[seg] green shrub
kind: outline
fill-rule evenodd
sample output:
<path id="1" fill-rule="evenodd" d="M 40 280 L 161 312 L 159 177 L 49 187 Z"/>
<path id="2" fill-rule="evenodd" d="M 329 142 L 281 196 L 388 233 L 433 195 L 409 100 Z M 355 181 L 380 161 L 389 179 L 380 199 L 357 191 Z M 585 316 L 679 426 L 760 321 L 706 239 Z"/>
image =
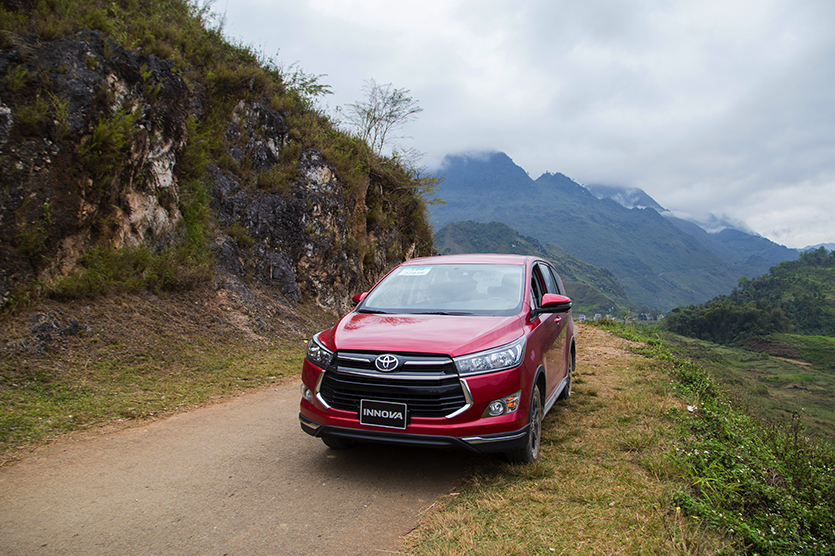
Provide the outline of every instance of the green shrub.
<path id="1" fill-rule="evenodd" d="M 83 140 L 78 152 L 82 162 L 93 177 L 95 186 L 101 187 L 115 178 L 128 156 L 129 145 L 135 130 L 135 125 L 140 113 L 132 113 L 123 109 L 117 112 L 113 117 L 100 120 L 90 137 Z"/>
<path id="2" fill-rule="evenodd" d="M 150 81 L 152 74 L 147 65 L 148 64 L 143 64 L 140 69 L 140 75 L 144 83 L 144 96 L 146 100 L 152 104 L 156 103 L 163 84 L 159 81 L 155 84 Z"/>
<path id="3" fill-rule="evenodd" d="M 296 178 L 297 170 L 294 165 L 287 165 L 277 164 L 268 170 L 259 172 L 256 177 L 256 187 L 259 189 L 283 195 L 287 195 L 290 190 L 290 183 Z"/>
<path id="4" fill-rule="evenodd" d="M 48 228 L 52 223 L 51 212 L 49 200 L 44 202 L 41 213 L 37 218 L 31 221 L 27 221 L 25 216 L 29 209 L 32 200 L 28 198 L 16 212 L 19 218 L 24 219 L 23 224 L 19 227 L 17 235 L 18 244 L 17 247 L 20 253 L 31 260 L 38 261 L 44 257 L 47 252 Z"/>
<path id="5" fill-rule="evenodd" d="M 44 135 L 48 118 L 50 107 L 49 102 L 40 95 L 38 95 L 32 104 L 20 105 L 14 112 L 14 117 L 13 124 L 19 133 L 25 136 L 35 136 Z"/>
<path id="6" fill-rule="evenodd" d="M 56 95 L 49 93 L 49 103 L 57 125 L 57 131 L 56 129 L 57 138 L 63 138 L 69 131 L 69 124 L 68 120 L 69 112 L 69 99 L 62 99 Z"/>
<path id="7" fill-rule="evenodd" d="M 22 66 L 17 66 L 13 69 L 9 66 L 6 77 L 4 79 L 5 85 L 8 91 L 14 94 L 20 92 L 26 85 L 29 81 L 29 73 L 27 69 Z"/>
<path id="8" fill-rule="evenodd" d="M 176 171 L 182 179 L 191 180 L 202 177 L 211 161 L 212 139 L 211 134 L 206 132 L 194 116 L 189 116 L 186 122 L 187 136 L 188 138 L 186 144 L 177 156 Z"/>
<path id="9" fill-rule="evenodd" d="M 174 291 L 190 289 L 210 279 L 212 275 L 210 260 L 201 251 L 192 249 L 188 245 L 165 249 L 158 253 L 153 253 L 146 248 L 123 248 L 115 250 L 100 247 L 92 249 L 83 256 L 77 269 L 66 276 L 58 279 L 46 288 L 46 296 L 56 299 L 63 300 L 95 297 L 101 295 L 136 292 L 146 289 L 157 291 Z"/>
<path id="10" fill-rule="evenodd" d="M 25 31 L 29 19 L 25 13 L 7 9 L 4 5 L 0 4 L 0 31 L 5 31 L 0 34 L 1 46 L 5 48 L 11 48 L 14 44 L 12 37 L 12 33 L 21 33 Z"/>
<path id="11" fill-rule="evenodd" d="M 226 228 L 226 232 L 236 243 L 239 248 L 243 249 L 247 249 L 253 245 L 255 241 L 248 233 L 245 227 L 241 223 L 237 221 L 230 226 Z"/>

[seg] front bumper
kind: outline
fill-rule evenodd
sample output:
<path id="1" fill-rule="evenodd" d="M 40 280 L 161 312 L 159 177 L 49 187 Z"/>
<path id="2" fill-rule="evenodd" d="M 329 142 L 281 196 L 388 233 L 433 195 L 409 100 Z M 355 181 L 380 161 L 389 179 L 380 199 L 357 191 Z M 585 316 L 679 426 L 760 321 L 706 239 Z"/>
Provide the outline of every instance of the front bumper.
<path id="1" fill-rule="evenodd" d="M 507 452 L 522 448 L 526 445 L 528 433 L 528 425 L 517 431 L 462 437 L 435 435 L 413 434 L 380 430 L 356 429 L 320 424 L 300 413 L 299 417 L 302 430 L 313 437 L 331 436 L 359 441 L 378 442 L 408 446 L 446 448 L 462 448 L 478 453 L 484 453 Z"/>

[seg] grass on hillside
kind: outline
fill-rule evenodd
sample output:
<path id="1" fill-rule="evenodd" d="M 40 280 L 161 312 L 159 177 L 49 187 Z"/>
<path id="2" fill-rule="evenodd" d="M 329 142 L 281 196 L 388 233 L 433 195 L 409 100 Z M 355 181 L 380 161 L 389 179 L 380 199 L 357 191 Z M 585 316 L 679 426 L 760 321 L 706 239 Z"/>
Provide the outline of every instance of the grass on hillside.
<path id="1" fill-rule="evenodd" d="M 79 223 L 89 227 L 90 244 L 100 246 L 88 253 L 70 276 L 49 277 L 57 246 L 64 238 L 57 235 L 55 207 L 40 201 L 26 208 L 28 222 L 9 243 L 17 248 L 16 255 L 29 259 L 41 280 L 13 285 L 10 305 L 15 309 L 44 298 L 73 299 L 116 292 L 175 291 L 196 287 L 212 278 L 212 240 L 217 229 L 210 204 L 208 170 L 213 164 L 233 174 L 245 189 L 285 195 L 300 178 L 298 167 L 308 149 L 319 151 L 334 170 L 348 207 L 357 206 L 348 213 L 348 244 L 335 247 L 363 264 L 369 276 L 381 271 L 376 254 L 384 250 L 390 262 L 431 251 L 432 239 L 426 211 L 438 182 L 405 156 L 376 154 L 359 136 L 345 129 L 318 104 L 332 90 L 316 75 L 304 73 L 296 64 L 287 66 L 247 46 L 228 41 L 222 32 L 222 18 L 212 10 L 212 1 L 182 0 L 36 0 L 0 3 L 0 49 L 16 54 L 23 62 L 0 77 L 5 86 L 3 101 L 12 110 L 14 123 L 8 141 L 11 146 L 44 139 L 44 128 L 66 120 L 67 91 L 57 90 L 48 72 L 33 72 L 26 68 L 27 43 L 36 39 L 41 43 L 73 35 L 84 28 L 99 31 L 124 49 L 174 61 L 173 73 L 183 80 L 194 106 L 193 113 L 179 115 L 186 119 L 187 142 L 178 153 L 174 171 L 180 194 L 165 201 L 175 203 L 183 216 L 180 241 L 164 250 L 124 248 L 113 253 L 112 220 L 121 217 L 104 186 L 125 169 L 131 144 L 139 139 L 136 107 L 156 106 L 159 82 L 118 102 L 113 94 L 103 96 L 101 113 L 90 115 L 93 135 L 59 133 L 54 145 L 61 151 L 77 152 L 80 164 L 72 167 L 74 181 L 93 180 L 101 197 L 85 197 L 85 202 L 100 205 L 96 221 Z M 276 164 L 266 171 L 255 168 L 248 154 L 237 162 L 230 153 L 237 151 L 246 153 L 254 139 L 247 133 L 230 134 L 232 123 L 240 121 L 236 108 L 261 104 L 281 114 L 288 127 Z M 107 42 L 97 55 L 118 66 L 121 59 L 113 43 Z M 154 129 L 178 125 L 161 115 L 153 118 Z M 136 187 L 150 175 L 139 171 Z M 87 69 L 99 63 L 90 54 Z M 37 125 L 23 125 L 27 119 L 41 122 Z M 39 117 L 23 117 L 35 111 Z"/>
<path id="2" fill-rule="evenodd" d="M 835 338 L 827 336 L 788 334 L 773 334 L 767 339 L 769 343 L 767 351 L 770 355 L 779 356 L 795 359 L 800 359 L 819 369 L 829 371 L 835 371 Z"/>
<path id="3" fill-rule="evenodd" d="M 771 351 L 771 355 L 736 347 L 719 345 L 704 341 L 671 334 L 663 334 L 666 345 L 679 356 L 696 360 L 719 381 L 748 412 L 767 421 L 782 422 L 790 420 L 794 414 L 801 414 L 808 434 L 835 443 L 835 408 L 832 403 L 835 396 L 835 339 L 826 337 L 777 334 L 756 341 L 757 345 L 749 346 Z"/>

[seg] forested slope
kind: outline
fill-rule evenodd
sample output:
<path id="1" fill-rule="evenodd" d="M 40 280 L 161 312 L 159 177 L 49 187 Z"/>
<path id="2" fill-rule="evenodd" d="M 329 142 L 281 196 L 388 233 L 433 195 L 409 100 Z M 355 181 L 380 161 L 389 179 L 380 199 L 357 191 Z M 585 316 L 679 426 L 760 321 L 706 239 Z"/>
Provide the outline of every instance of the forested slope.
<path id="1" fill-rule="evenodd" d="M 835 336 L 835 252 L 827 252 L 824 247 L 814 251 L 802 253 L 798 260 L 783 262 L 771 268 L 769 274 L 750 280 L 743 277 L 730 295 L 717 297 L 704 304 L 675 308 L 665 320 L 665 326 L 673 332 L 719 343 L 728 343 L 748 337 L 778 332 L 791 332 L 807 335 Z"/>

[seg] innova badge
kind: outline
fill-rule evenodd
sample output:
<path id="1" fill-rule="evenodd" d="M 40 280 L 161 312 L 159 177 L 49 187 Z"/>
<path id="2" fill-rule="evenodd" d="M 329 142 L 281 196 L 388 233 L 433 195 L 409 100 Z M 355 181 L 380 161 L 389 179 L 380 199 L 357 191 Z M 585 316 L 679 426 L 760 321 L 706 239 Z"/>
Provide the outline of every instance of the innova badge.
<path id="1" fill-rule="evenodd" d="M 399 364 L 399 361 L 396 356 L 389 354 L 383 354 L 376 358 L 375 362 L 375 366 L 379 371 L 384 372 L 390 372 L 395 371 Z"/>

